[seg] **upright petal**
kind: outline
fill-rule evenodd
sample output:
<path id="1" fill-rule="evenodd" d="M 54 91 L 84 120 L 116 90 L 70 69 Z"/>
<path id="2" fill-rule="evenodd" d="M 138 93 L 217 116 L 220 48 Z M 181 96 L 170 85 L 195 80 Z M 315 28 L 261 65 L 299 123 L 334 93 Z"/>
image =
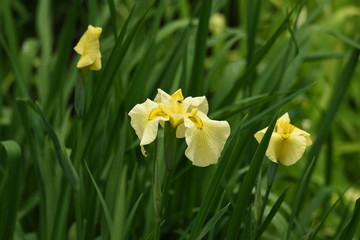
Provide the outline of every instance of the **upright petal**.
<path id="1" fill-rule="evenodd" d="M 209 109 L 208 102 L 205 96 L 201 96 L 203 97 L 188 97 L 184 99 L 184 104 L 186 113 L 187 112 L 191 112 L 193 108 L 197 108 L 200 111 L 207 115 Z"/>
<path id="2" fill-rule="evenodd" d="M 196 116 L 202 121 L 202 127 L 198 128 L 189 118 L 184 118 L 184 125 L 186 128 L 185 135 L 185 139 L 188 146 L 184 154 L 193 162 L 193 165 L 204 167 L 213 164 L 217 163 L 223 149 L 226 141 L 230 133 L 230 128 L 229 124 L 225 121 L 217 121 L 209 119 L 205 114 L 199 111 Z"/>
<path id="3" fill-rule="evenodd" d="M 171 106 L 171 96 L 167 93 L 161 89 L 158 89 L 158 92 L 154 100 L 154 102 L 159 103 L 163 103 L 166 108 L 169 109 Z"/>
<path id="4" fill-rule="evenodd" d="M 272 161 L 276 162 L 280 162 L 287 166 L 291 165 L 297 162 L 301 158 L 305 151 L 306 147 L 306 138 L 303 136 L 296 135 L 298 136 L 291 135 L 288 139 L 283 139 L 279 133 L 273 133 L 270 140 L 266 154 L 268 158 Z"/>
<path id="5" fill-rule="evenodd" d="M 277 121 L 280 122 L 290 122 L 290 119 L 288 113 L 287 112 L 281 116 Z"/>

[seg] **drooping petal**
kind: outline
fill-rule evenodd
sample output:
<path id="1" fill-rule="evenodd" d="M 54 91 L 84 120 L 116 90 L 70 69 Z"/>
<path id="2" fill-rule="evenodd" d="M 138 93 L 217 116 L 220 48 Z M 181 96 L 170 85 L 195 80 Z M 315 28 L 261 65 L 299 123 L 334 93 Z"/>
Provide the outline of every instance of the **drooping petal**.
<path id="1" fill-rule="evenodd" d="M 185 135 L 185 139 L 188 146 L 184 154 L 193 162 L 193 165 L 204 167 L 213 164 L 217 163 L 223 149 L 226 141 L 230 133 L 230 128 L 229 124 L 225 121 L 217 121 L 209 119 L 205 114 L 199 111 L 196 116 L 201 120 L 202 125 L 201 129 L 196 126 L 190 118 L 184 118 L 184 125 L 186 128 Z"/>
<path id="2" fill-rule="evenodd" d="M 291 135 L 288 139 L 283 139 L 279 133 L 273 133 L 270 140 L 266 153 L 266 156 L 272 161 L 276 162 L 280 162 L 287 166 L 291 165 L 297 162 L 301 158 L 305 151 L 306 147 L 306 139 L 304 136 L 296 135 Z"/>
<path id="3" fill-rule="evenodd" d="M 201 96 L 203 97 L 188 97 L 184 99 L 184 103 L 185 111 L 187 112 L 191 112 L 193 108 L 197 108 L 200 111 L 207 115 L 209 109 L 208 102 L 205 96 Z"/>
<path id="4" fill-rule="evenodd" d="M 182 123 L 178 125 L 176 129 L 176 138 L 184 138 L 185 136 L 186 128 L 184 124 L 185 123 Z"/>
<path id="5" fill-rule="evenodd" d="M 154 114 L 154 112 L 158 111 L 159 104 L 148 99 L 144 103 L 135 105 L 133 109 L 128 113 L 131 118 L 131 125 L 134 129 L 141 142 L 140 145 L 146 145 L 152 142 L 156 138 L 157 134 L 159 121 L 168 121 L 169 117 L 160 113 Z M 153 115 L 155 117 L 149 117 Z"/>
<path id="6" fill-rule="evenodd" d="M 89 25 L 87 30 L 80 39 L 76 46 L 75 45 L 74 49 L 77 53 L 81 55 L 80 59 L 78 62 L 77 67 L 80 68 L 84 68 L 89 67 L 90 70 L 100 70 L 101 68 L 101 57 L 99 37 L 100 37 L 102 30 L 102 28 L 96 27 L 91 26 L 93 25 Z"/>

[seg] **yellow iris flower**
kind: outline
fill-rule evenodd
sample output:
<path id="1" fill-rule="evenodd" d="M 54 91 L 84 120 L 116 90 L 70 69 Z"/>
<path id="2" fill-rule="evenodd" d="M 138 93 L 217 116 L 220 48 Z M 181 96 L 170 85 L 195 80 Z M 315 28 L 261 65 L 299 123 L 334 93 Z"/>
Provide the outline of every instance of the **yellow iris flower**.
<path id="1" fill-rule="evenodd" d="M 312 144 L 312 142 L 310 138 L 310 134 L 290 124 L 290 119 L 288 113 L 286 113 L 278 119 L 270 140 L 266 153 L 266 155 L 271 161 L 276 162 L 280 162 L 287 166 L 291 165 L 295 163 L 301 158 L 305 151 L 306 147 Z M 256 133 L 254 136 L 259 143 L 261 141 L 267 129 L 268 128 L 264 128 Z"/>
<path id="2" fill-rule="evenodd" d="M 77 64 L 77 68 L 84 69 L 84 68 L 88 68 L 91 70 L 100 70 L 101 68 L 101 57 L 99 37 L 100 37 L 102 30 L 102 28 L 89 25 L 87 30 L 80 39 L 76 46 L 75 45 L 74 49 L 77 53 L 81 55 L 80 59 Z"/>
<path id="3" fill-rule="evenodd" d="M 158 125 L 163 123 L 169 121 L 172 127 L 176 128 L 176 138 L 185 138 L 188 147 L 185 152 L 186 157 L 195 165 L 202 167 L 217 163 L 223 149 L 226 141 L 230 133 L 230 127 L 227 121 L 218 121 L 212 120 L 207 117 L 208 109 L 208 103 L 206 97 L 188 97 L 184 99 L 181 89 L 178 90 L 171 96 L 159 88 L 154 101 L 147 99 L 144 103 L 136 105 L 129 113 L 131 120 L 131 124 L 140 140 L 140 144 L 144 157 L 146 153 L 144 146 L 154 141 L 157 135 Z"/>

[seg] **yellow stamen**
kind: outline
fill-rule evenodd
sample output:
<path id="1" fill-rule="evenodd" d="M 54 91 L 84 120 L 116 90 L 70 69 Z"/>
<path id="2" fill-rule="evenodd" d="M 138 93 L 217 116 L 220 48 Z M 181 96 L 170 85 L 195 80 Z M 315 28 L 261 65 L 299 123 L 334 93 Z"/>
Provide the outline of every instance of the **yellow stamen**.
<path id="1" fill-rule="evenodd" d="M 186 114 L 189 119 L 193 122 L 198 129 L 202 129 L 203 125 L 202 120 L 196 115 L 198 111 L 198 110 L 199 109 L 196 108 L 192 109 L 191 113 Z"/>
<path id="2" fill-rule="evenodd" d="M 277 123 L 275 128 L 274 131 L 275 132 L 279 133 L 282 137 L 284 140 L 288 139 L 291 133 L 294 129 L 295 127 L 288 122 L 282 121 Z"/>
<path id="3" fill-rule="evenodd" d="M 170 114 L 168 110 L 166 110 L 166 109 L 162 103 L 160 103 L 157 109 L 153 110 L 150 114 L 149 116 L 149 120 L 152 120 L 158 117 L 165 117 L 169 115 Z"/>

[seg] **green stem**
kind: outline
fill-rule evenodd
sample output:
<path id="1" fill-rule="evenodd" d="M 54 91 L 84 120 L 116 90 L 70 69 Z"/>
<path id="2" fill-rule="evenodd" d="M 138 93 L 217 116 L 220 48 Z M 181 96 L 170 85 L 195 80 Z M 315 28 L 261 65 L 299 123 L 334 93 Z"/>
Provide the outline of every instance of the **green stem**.
<path id="1" fill-rule="evenodd" d="M 279 164 L 271 161 L 269 161 L 268 172 L 267 186 L 263 202 L 259 217 L 258 226 L 259 228 L 261 225 L 262 219 L 265 209 L 269 195 L 271 189 L 277 172 L 278 165 Z"/>
<path id="2" fill-rule="evenodd" d="M 165 219 L 165 211 L 168 201 L 170 185 L 173 174 L 173 170 L 175 166 L 176 148 L 176 141 L 175 130 L 170 123 L 166 122 L 165 127 L 164 137 L 160 136 L 158 137 L 159 139 L 157 148 L 156 159 L 154 165 L 154 203 L 156 223 L 155 236 L 156 240 L 160 239 L 161 231 L 161 225 Z"/>
<path id="3" fill-rule="evenodd" d="M 81 120 L 84 116 L 85 112 L 85 82 L 84 78 L 85 78 L 84 74 L 82 74 L 82 79 L 77 78 L 75 88 L 75 110 Z"/>

